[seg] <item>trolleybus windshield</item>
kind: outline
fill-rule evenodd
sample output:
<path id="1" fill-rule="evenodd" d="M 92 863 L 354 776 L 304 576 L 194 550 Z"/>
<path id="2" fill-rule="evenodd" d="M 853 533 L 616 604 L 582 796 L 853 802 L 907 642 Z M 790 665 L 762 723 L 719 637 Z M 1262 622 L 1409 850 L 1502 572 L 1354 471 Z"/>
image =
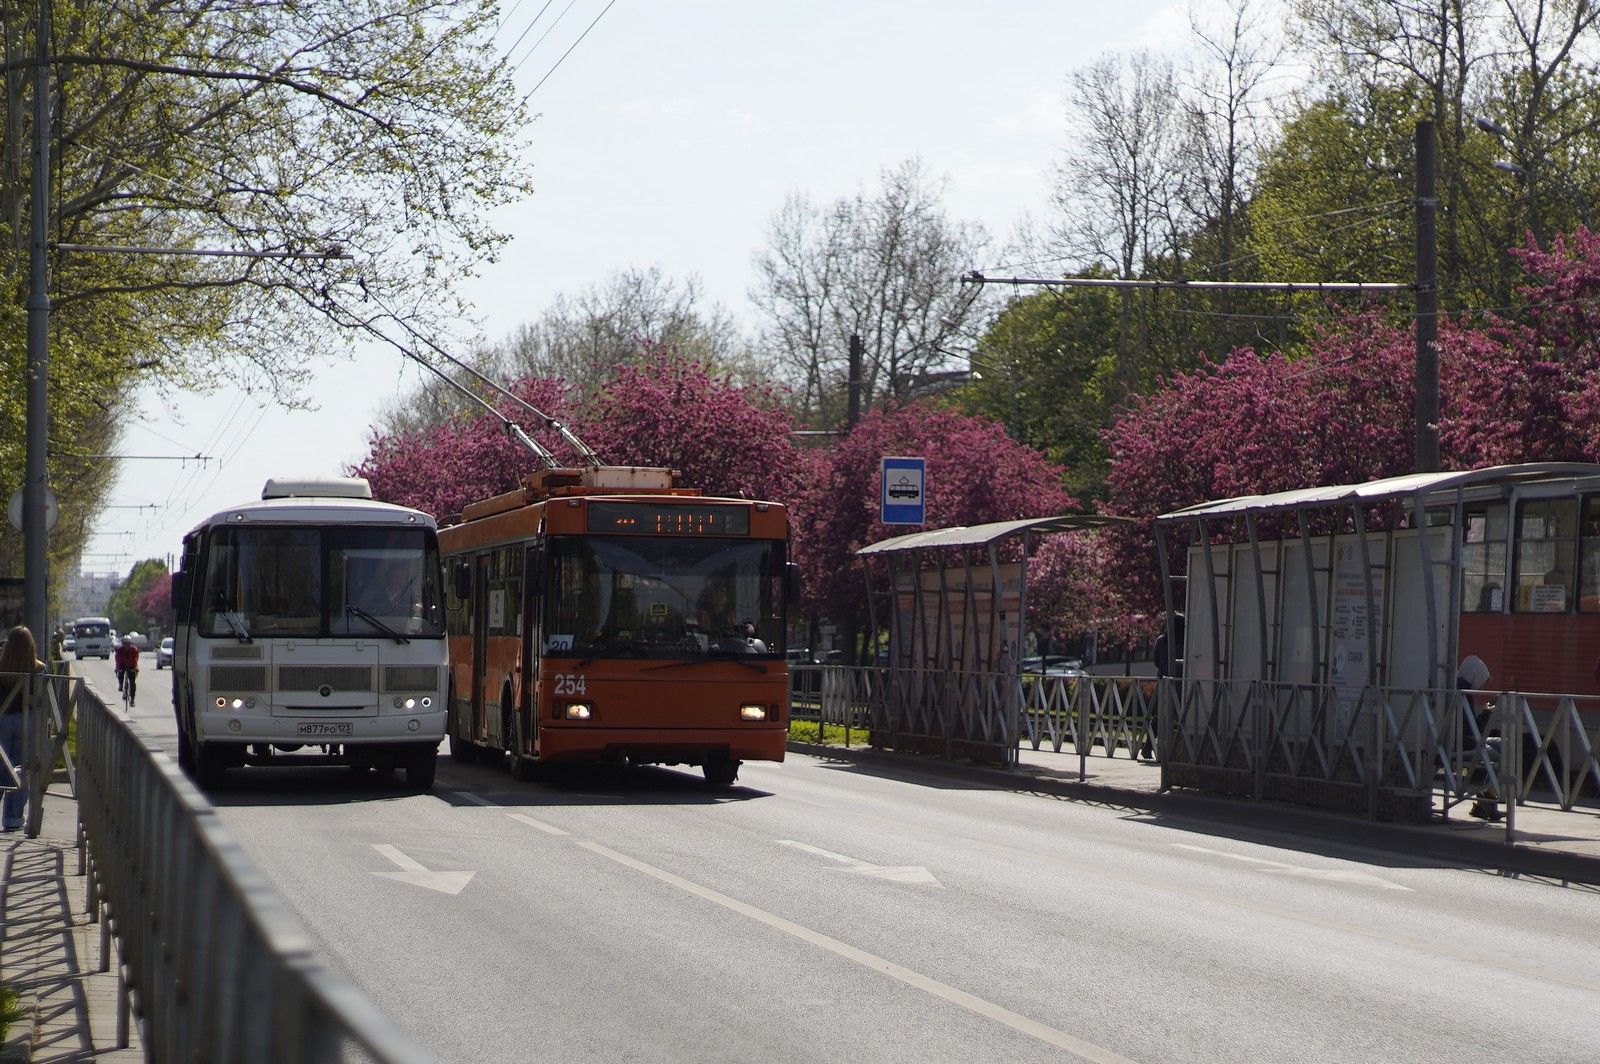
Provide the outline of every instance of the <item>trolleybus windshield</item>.
<path id="1" fill-rule="evenodd" d="M 207 551 L 199 634 L 215 638 L 360 636 L 370 638 L 443 636 L 437 549 L 433 534 L 427 529 L 344 526 L 258 526 L 217 529 Z"/>
<path id="2" fill-rule="evenodd" d="M 784 551 L 782 542 L 679 537 L 593 536 L 551 538 L 549 549 L 551 564 L 543 632 L 545 654 L 590 658 L 615 657 L 686 659 L 732 655 L 783 658 L 782 583 Z"/>

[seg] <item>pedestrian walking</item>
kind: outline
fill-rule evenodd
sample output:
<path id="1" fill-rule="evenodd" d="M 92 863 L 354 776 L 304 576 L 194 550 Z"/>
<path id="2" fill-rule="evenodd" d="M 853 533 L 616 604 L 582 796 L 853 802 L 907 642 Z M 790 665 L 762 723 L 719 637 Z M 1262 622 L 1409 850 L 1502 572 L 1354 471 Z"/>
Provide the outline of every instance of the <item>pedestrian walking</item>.
<path id="1" fill-rule="evenodd" d="M 18 830 L 24 826 L 28 792 L 24 765 L 27 698 L 32 677 L 44 671 L 44 663 L 38 660 L 35 639 L 27 627 L 19 625 L 11 629 L 0 652 L 0 745 L 16 770 L 18 788 L 5 792 L 0 802 L 0 828 L 7 832 Z"/>
<path id="2" fill-rule="evenodd" d="M 1184 613 L 1174 611 L 1169 624 L 1164 622 L 1154 644 L 1152 655 L 1158 680 L 1157 695 L 1159 701 L 1161 689 L 1169 677 L 1181 677 L 1184 651 L 1185 623 Z M 1149 722 L 1149 733 L 1140 752 L 1141 757 L 1148 760 L 1154 757 L 1153 741 L 1158 737 L 1157 717 L 1152 716 Z M 1171 638 L 1169 642 L 1169 626 L 1171 631 Z"/>

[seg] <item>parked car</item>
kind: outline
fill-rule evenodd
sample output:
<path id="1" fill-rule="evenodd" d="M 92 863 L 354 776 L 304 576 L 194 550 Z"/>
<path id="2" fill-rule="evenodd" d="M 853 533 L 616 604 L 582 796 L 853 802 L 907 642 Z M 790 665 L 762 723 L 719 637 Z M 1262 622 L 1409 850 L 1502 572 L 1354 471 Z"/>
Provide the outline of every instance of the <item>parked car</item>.
<path id="1" fill-rule="evenodd" d="M 790 648 L 787 652 L 788 663 L 792 665 L 801 664 L 815 664 L 820 663 L 809 648 Z"/>
<path id="2" fill-rule="evenodd" d="M 74 652 L 76 648 L 76 637 L 70 634 L 65 636 L 62 646 L 63 654 Z"/>
<path id="3" fill-rule="evenodd" d="M 164 637 L 160 643 L 156 655 L 156 669 L 161 669 L 172 665 L 174 641 L 173 637 Z"/>

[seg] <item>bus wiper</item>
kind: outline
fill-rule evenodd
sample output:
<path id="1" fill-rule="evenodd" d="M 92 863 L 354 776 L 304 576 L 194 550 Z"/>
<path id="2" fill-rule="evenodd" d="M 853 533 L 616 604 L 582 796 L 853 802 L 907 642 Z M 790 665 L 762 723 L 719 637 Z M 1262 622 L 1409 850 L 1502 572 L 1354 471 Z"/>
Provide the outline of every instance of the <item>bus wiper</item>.
<path id="1" fill-rule="evenodd" d="M 642 668 L 641 671 L 650 671 L 682 667 L 709 660 L 726 660 L 762 674 L 768 673 L 766 666 L 747 659 L 747 655 L 740 653 L 724 651 L 707 651 L 702 657 L 674 661 Z"/>
<path id="2" fill-rule="evenodd" d="M 409 639 L 366 610 L 354 604 L 347 603 L 345 607 L 346 611 L 367 621 L 386 635 L 390 637 L 398 644 L 409 644 Z"/>
<path id="3" fill-rule="evenodd" d="M 213 592 L 215 602 L 224 621 L 233 632 L 240 643 L 253 643 L 252 638 L 229 600 L 220 589 Z"/>
<path id="4" fill-rule="evenodd" d="M 576 668 L 584 668 L 603 657 L 612 656 L 621 656 L 621 651 L 625 649 L 633 656 L 638 657 L 641 652 L 638 640 L 624 640 L 614 636 L 604 636 L 592 643 L 590 647 L 592 653 L 577 663 Z"/>

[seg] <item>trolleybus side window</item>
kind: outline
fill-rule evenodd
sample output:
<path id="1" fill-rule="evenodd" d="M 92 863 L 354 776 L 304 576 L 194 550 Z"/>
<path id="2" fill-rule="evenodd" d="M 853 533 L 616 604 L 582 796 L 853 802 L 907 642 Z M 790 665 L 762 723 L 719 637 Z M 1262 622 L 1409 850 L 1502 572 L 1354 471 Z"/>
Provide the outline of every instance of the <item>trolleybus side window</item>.
<path id="1" fill-rule="evenodd" d="M 1600 612 L 1600 495 L 1584 498 L 1583 520 L 1580 529 L 1579 609 L 1583 612 Z"/>
<path id="2" fill-rule="evenodd" d="M 1515 609 L 1520 612 L 1561 613 L 1570 610 L 1574 574 L 1577 522 L 1577 498 L 1527 500 L 1518 507 L 1516 549 L 1516 586 Z"/>
<path id="3" fill-rule="evenodd" d="M 1508 508 L 1504 502 L 1468 505 L 1464 517 L 1463 572 L 1462 612 L 1500 612 L 1503 608 Z"/>

